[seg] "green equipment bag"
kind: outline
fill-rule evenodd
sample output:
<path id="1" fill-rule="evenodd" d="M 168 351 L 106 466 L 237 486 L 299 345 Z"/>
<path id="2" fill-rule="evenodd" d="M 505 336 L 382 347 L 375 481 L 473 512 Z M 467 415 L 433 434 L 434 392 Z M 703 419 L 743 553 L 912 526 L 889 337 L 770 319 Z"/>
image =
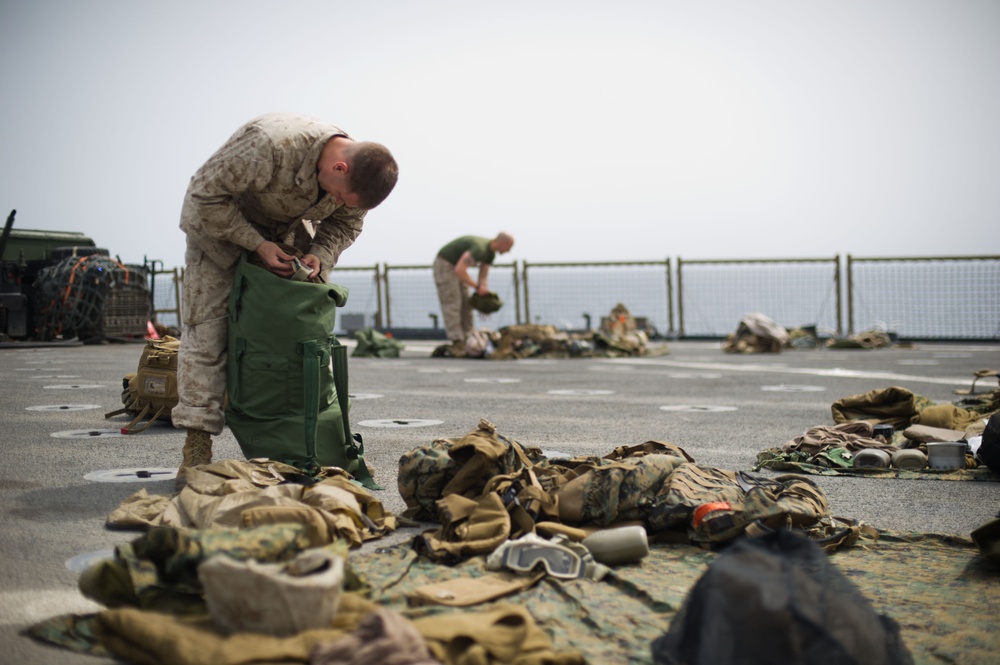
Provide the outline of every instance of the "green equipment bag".
<path id="1" fill-rule="evenodd" d="M 347 288 L 338 285 L 293 281 L 279 277 L 264 269 L 251 264 L 244 254 L 239 262 L 229 300 L 227 405 L 226 420 L 246 458 L 267 458 L 289 464 L 313 475 L 321 466 L 341 467 L 368 488 L 379 489 L 363 459 L 363 442 L 359 434 L 350 434 L 346 347 L 333 336 L 336 308 L 346 304 Z"/>

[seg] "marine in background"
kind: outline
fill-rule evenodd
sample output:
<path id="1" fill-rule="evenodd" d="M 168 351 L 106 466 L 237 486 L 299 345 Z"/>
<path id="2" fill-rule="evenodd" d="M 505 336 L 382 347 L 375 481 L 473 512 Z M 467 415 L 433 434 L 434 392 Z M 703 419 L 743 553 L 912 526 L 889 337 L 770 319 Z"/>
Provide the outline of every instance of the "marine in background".
<path id="1" fill-rule="evenodd" d="M 489 293 L 488 274 L 497 254 L 505 254 L 513 248 L 514 237 L 505 232 L 500 232 L 496 237 L 462 236 L 448 243 L 440 249 L 433 264 L 433 272 L 447 337 L 450 343 L 448 349 L 449 355 L 456 357 L 464 356 L 465 339 L 473 332 L 473 319 L 470 295 L 474 292 L 484 296 Z M 476 280 L 469 273 L 469 268 L 479 267 Z"/>

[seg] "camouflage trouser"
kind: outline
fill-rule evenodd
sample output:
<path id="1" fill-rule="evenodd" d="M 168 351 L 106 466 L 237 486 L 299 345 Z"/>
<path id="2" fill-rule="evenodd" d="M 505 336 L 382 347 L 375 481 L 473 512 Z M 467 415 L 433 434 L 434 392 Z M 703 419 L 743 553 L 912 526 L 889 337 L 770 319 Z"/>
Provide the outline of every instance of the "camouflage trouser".
<path id="1" fill-rule="evenodd" d="M 183 326 L 182 339 L 179 351 L 177 376 L 179 402 L 170 413 L 174 427 L 204 430 L 214 435 L 221 434 L 225 424 L 223 406 L 226 389 L 227 338 L 227 303 L 235 272 L 236 266 L 224 269 L 217 266 L 199 248 L 188 242 L 183 280 L 182 319 Z"/>
<path id="2" fill-rule="evenodd" d="M 438 255 L 433 265 L 433 272 L 447 336 L 450 341 L 464 341 L 473 328 L 473 316 L 469 298 L 469 288 L 460 281 L 454 273 L 455 265 Z"/>

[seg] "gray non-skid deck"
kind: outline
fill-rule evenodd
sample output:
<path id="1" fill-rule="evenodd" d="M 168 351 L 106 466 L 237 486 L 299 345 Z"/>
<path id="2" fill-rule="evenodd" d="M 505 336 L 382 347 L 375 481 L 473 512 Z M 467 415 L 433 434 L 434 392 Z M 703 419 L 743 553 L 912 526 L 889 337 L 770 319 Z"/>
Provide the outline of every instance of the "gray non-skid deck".
<path id="1" fill-rule="evenodd" d="M 952 389 L 969 386 L 975 369 L 1000 367 L 1000 344 L 929 344 L 873 351 L 804 350 L 762 355 L 728 356 L 713 342 L 674 341 L 668 355 L 647 358 L 496 361 L 429 358 L 434 343 L 411 341 L 400 359 L 351 358 L 349 366 L 354 430 L 363 433 L 367 457 L 385 490 L 376 494 L 390 511 L 401 512 L 404 507 L 395 484 L 398 457 L 405 451 L 440 437 L 458 437 L 474 429 L 480 418 L 490 419 L 505 435 L 554 453 L 603 455 L 617 446 L 665 439 L 683 447 L 700 463 L 728 469 L 748 469 L 762 449 L 778 446 L 814 425 L 831 424 L 830 404 L 842 397 L 897 384 L 939 403 L 956 399 Z M 165 424 L 135 436 L 101 435 L 126 423 L 124 416 L 106 422 L 103 413 L 120 407 L 121 377 L 135 370 L 141 344 L 114 344 L 93 346 L 0 348 L 2 435 L 0 446 L 0 561 L 0 663 L 84 663 L 101 661 L 42 645 L 18 634 L 26 625 L 57 614 L 97 610 L 76 591 L 77 563 L 138 535 L 104 528 L 104 519 L 123 499 L 143 487 L 152 493 L 171 493 L 183 435 Z M 1000 504 L 998 483 L 813 476 L 827 493 L 834 514 L 861 519 L 879 528 L 965 534 L 997 515 Z M 236 442 L 228 432 L 216 440 L 216 458 L 242 458 Z M 107 482 L 85 478 L 111 479 L 121 470 L 152 470 L 154 479 Z M 412 529 L 386 540 L 393 542 L 412 536 Z"/>

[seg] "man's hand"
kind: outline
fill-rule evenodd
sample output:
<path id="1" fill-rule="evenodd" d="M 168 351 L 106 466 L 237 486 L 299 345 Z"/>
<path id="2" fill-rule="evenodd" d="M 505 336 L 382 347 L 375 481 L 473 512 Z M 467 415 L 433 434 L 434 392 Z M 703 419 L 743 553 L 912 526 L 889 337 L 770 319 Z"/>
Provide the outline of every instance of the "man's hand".
<path id="1" fill-rule="evenodd" d="M 275 242 L 265 241 L 255 250 L 256 254 L 260 257 L 268 270 L 277 275 L 284 277 L 289 277 L 294 271 L 293 267 L 291 263 L 294 257 L 282 251 Z M 306 263 L 305 259 L 301 259 L 303 263 Z"/>
<path id="2" fill-rule="evenodd" d="M 310 268 L 312 271 L 309 276 L 309 280 L 317 276 L 321 268 L 321 263 L 318 257 L 312 254 L 306 254 L 299 260 L 302 264 Z"/>

